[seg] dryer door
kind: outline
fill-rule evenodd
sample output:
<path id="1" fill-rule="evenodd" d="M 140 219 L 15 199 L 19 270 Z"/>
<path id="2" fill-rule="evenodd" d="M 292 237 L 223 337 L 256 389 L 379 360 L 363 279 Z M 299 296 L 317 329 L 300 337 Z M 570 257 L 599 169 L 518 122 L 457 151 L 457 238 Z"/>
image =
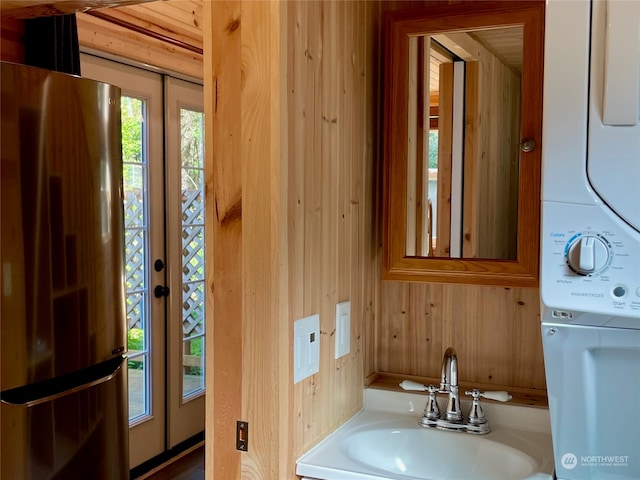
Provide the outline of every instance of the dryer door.
<path id="1" fill-rule="evenodd" d="M 558 480 L 602 480 L 606 479 L 629 480 L 640 478 L 640 416 L 638 411 L 640 398 L 640 330 L 543 323 L 542 327 L 546 374 L 555 458 L 556 473 Z"/>
<path id="2" fill-rule="evenodd" d="M 587 171 L 590 184 L 598 195 L 615 213 L 636 230 L 640 231 L 640 127 L 640 2 L 609 0 L 592 3 L 592 22 L 590 94 Z"/>

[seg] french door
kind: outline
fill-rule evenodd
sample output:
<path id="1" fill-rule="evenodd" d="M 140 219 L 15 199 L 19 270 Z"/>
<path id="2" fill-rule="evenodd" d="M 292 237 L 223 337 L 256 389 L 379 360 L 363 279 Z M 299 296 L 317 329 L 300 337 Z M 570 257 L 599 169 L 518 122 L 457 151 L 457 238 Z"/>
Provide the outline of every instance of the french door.
<path id="1" fill-rule="evenodd" d="M 125 261 L 128 337 L 129 418 L 130 426 L 130 468 L 135 467 L 204 430 L 204 337 L 205 333 L 204 298 L 204 124 L 202 86 L 146 70 L 83 54 L 81 58 L 82 76 L 121 86 L 123 177 L 125 224 Z"/>

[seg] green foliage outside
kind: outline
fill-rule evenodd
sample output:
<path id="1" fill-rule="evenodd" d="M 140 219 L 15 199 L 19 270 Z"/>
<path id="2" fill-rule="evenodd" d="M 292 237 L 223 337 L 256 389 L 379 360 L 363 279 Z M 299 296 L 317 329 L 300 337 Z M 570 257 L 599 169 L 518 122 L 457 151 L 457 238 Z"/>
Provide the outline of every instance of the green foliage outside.
<path id="1" fill-rule="evenodd" d="M 181 109 L 180 113 L 181 145 L 182 189 L 187 190 L 201 189 L 203 185 L 203 181 L 202 174 L 204 166 L 203 164 L 204 154 L 203 150 L 204 146 L 204 114 L 200 112 L 185 109 Z"/>
<path id="2" fill-rule="evenodd" d="M 199 337 L 190 341 L 190 353 L 191 355 L 202 356 L 203 350 L 203 342 L 204 338 L 203 337 Z"/>
<path id="3" fill-rule="evenodd" d="M 143 101 L 139 99 L 124 96 L 121 98 L 122 144 L 123 170 L 124 183 L 126 190 L 142 189 L 143 185 L 143 180 L 140 167 L 143 161 L 143 127 L 144 123 L 143 112 Z"/>
<path id="4" fill-rule="evenodd" d="M 429 131 L 429 168 L 438 168 L 438 131 Z"/>
<path id="5" fill-rule="evenodd" d="M 143 349 L 144 345 L 144 330 L 137 328 L 133 328 L 128 331 L 128 348 L 131 352 L 131 350 L 136 350 L 138 351 Z"/>
<path id="6" fill-rule="evenodd" d="M 204 337 L 199 337 L 187 342 L 189 346 L 189 354 L 198 356 L 202 357 L 204 350 Z M 199 367 L 187 367 L 187 374 L 191 375 L 202 376 L 204 373 L 203 368 Z"/>
<path id="7" fill-rule="evenodd" d="M 143 350 L 144 346 L 144 330 L 139 328 L 132 328 L 128 330 L 128 339 L 127 343 L 129 351 L 138 351 Z M 128 369 L 134 369 L 143 370 L 143 361 L 129 360 L 128 365 Z"/>

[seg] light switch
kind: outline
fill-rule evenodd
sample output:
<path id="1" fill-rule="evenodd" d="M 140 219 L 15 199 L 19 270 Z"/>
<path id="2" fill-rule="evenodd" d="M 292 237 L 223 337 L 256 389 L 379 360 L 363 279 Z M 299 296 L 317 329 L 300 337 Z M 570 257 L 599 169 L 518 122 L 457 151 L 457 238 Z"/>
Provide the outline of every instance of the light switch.
<path id="1" fill-rule="evenodd" d="M 301 319 L 294 322 L 294 384 L 305 378 L 318 372 L 319 368 L 320 346 L 319 317 L 318 313 Z"/>
<path id="2" fill-rule="evenodd" d="M 350 301 L 345 301 L 336 305 L 336 319 L 335 342 L 335 357 L 336 359 L 350 352 L 350 339 L 351 335 L 350 328 Z"/>

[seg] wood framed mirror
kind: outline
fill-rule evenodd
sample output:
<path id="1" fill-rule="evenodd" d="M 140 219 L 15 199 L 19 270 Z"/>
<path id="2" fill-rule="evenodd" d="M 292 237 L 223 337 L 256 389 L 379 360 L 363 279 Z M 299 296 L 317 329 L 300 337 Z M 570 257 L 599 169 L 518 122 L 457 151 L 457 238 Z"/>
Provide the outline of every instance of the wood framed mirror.
<path id="1" fill-rule="evenodd" d="M 384 86 L 383 279 L 394 280 L 532 287 L 538 285 L 544 14 L 544 1 L 473 1 L 453 4 L 439 2 L 417 9 L 389 11 L 385 18 Z"/>

